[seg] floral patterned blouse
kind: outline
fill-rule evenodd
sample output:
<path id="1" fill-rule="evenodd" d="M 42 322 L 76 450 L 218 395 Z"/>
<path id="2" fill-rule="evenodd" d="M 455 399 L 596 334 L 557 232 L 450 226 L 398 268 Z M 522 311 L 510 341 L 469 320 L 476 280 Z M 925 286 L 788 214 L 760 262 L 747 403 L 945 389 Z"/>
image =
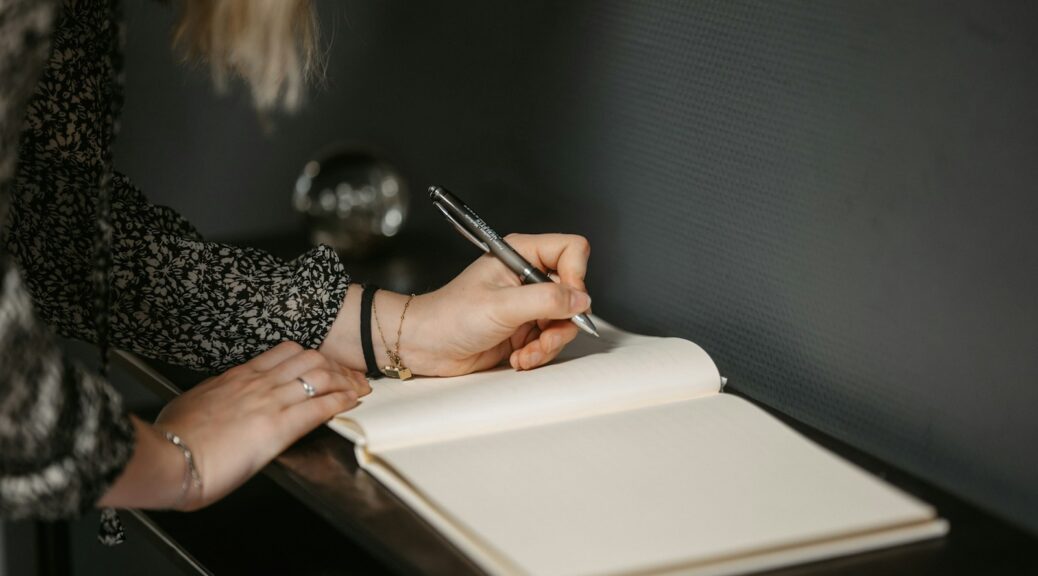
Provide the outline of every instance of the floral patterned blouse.
<path id="1" fill-rule="evenodd" d="M 53 333 L 98 343 L 104 358 L 109 345 L 196 369 L 218 371 L 240 363 L 285 339 L 315 348 L 325 336 L 345 296 L 349 279 L 334 252 L 323 246 L 287 263 L 260 251 L 207 242 L 172 209 L 151 205 L 126 177 L 113 170 L 111 148 L 122 100 L 120 4 L 113 0 L 0 0 L 0 218 L 3 240 L 0 256 L 0 518 L 61 518 L 90 509 L 122 470 L 133 452 L 133 431 L 117 393 L 105 382 L 103 358 L 98 374 L 65 358 Z"/>

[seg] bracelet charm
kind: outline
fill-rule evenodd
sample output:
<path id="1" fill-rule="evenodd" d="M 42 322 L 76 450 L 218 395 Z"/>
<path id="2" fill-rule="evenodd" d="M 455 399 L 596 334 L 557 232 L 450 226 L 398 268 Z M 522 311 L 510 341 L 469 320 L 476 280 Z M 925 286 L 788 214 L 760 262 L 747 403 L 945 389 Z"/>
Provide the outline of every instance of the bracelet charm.
<path id="1" fill-rule="evenodd" d="M 405 380 L 412 378 L 413 376 L 409 368 L 402 366 L 390 366 L 388 365 L 383 368 L 383 372 L 390 377 Z"/>

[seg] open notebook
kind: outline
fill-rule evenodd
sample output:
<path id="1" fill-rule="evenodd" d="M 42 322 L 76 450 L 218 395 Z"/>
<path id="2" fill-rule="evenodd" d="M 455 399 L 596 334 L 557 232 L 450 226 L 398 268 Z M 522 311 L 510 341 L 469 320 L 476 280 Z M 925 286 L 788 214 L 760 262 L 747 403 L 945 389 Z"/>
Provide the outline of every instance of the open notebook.
<path id="1" fill-rule="evenodd" d="M 603 335 L 600 340 L 580 336 L 552 365 L 521 373 L 507 368 L 455 378 L 417 378 L 409 381 L 379 380 L 361 406 L 330 421 L 329 426 L 355 443 L 358 462 L 489 573 L 563 575 L 666 573 L 727 574 L 753 571 L 939 536 L 948 528 L 929 506 L 889 486 L 811 443 L 748 401 L 720 392 L 721 380 L 716 366 L 701 348 L 685 340 L 631 335 L 595 319 Z"/>

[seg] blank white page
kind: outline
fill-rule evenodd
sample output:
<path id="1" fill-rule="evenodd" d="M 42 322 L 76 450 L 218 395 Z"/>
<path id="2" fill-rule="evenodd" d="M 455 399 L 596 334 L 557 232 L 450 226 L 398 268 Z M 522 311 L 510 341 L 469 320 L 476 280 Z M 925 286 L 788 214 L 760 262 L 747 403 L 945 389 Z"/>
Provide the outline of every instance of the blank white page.
<path id="1" fill-rule="evenodd" d="M 532 370 L 519 372 L 505 368 L 453 378 L 418 378 L 402 381 L 385 378 L 372 382 L 373 391 L 357 408 L 339 415 L 329 426 L 373 452 L 411 444 L 446 440 L 463 436 L 539 424 L 712 394 L 720 389 L 720 376 L 710 357 L 697 345 L 682 339 L 639 336 L 618 330 L 597 319 L 602 336 L 599 340 L 581 334 L 554 363 Z"/>
<path id="2" fill-rule="evenodd" d="M 456 539 L 467 533 L 474 542 L 458 544 L 471 552 L 476 546 L 489 552 L 473 555 L 489 569 L 551 575 L 607 574 L 695 566 L 772 550 L 793 558 L 788 547 L 924 522 L 935 517 L 932 509 L 821 449 L 747 401 L 729 395 L 719 394 L 699 399 L 532 428 L 382 452 L 381 474 L 395 474 L 402 480 L 395 489 L 416 491 L 408 500 L 421 502 L 424 514 L 438 514 L 456 529 L 446 531 Z"/>

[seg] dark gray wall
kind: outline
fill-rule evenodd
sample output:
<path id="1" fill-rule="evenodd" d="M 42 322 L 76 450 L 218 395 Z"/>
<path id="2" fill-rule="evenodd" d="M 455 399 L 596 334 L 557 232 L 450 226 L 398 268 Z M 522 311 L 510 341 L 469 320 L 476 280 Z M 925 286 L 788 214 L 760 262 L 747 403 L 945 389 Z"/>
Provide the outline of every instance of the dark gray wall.
<path id="1" fill-rule="evenodd" d="M 376 148 L 404 169 L 414 183 L 426 186 L 433 181 L 454 186 L 471 196 L 507 189 L 505 209 L 519 217 L 508 220 L 514 225 L 550 202 L 546 196 L 519 201 L 531 177 L 547 169 L 561 137 L 549 123 L 562 111 L 552 92 L 573 89 L 568 79 L 556 78 L 560 57 L 571 59 L 567 26 L 581 16 L 572 8 L 559 8 L 546 3 L 470 3 L 409 5 L 401 2 L 354 2 L 320 1 L 324 38 L 331 40 L 327 85 L 314 91 L 308 105 L 298 115 L 274 118 L 269 129 L 248 106 L 248 95 L 238 90 L 222 97 L 214 94 L 205 69 L 180 66 L 168 47 L 175 11 L 157 2 L 128 2 L 127 101 L 116 151 L 117 163 L 154 201 L 175 206 L 204 232 L 229 238 L 290 229 L 297 224 L 289 203 L 292 187 L 306 160 L 332 142 L 355 142 Z M 418 225 L 443 219 L 424 205 L 414 212 Z M 531 200 L 540 205 L 523 208 Z"/>
<path id="2" fill-rule="evenodd" d="M 287 192 L 308 153 L 339 138 L 367 142 L 389 152 L 419 187 L 435 181 L 454 188 L 504 229 L 579 231 L 595 245 L 590 282 L 597 312 L 636 332 L 683 335 L 704 345 L 733 384 L 756 398 L 1038 531 L 1038 420 L 1032 415 L 1038 403 L 1038 198 L 1038 4 L 1006 1 L 818 2 L 777 1 L 655 2 L 413 2 L 323 3 L 326 30 L 334 34 L 329 84 L 296 119 L 282 120 L 269 140 L 241 100 L 209 97 L 204 75 L 176 71 L 166 53 L 165 9 L 153 3 L 130 3 L 129 104 L 118 158 L 152 197 L 180 208 L 210 234 L 236 237 L 293 227 Z M 419 223 L 435 220 L 419 203 Z"/>

